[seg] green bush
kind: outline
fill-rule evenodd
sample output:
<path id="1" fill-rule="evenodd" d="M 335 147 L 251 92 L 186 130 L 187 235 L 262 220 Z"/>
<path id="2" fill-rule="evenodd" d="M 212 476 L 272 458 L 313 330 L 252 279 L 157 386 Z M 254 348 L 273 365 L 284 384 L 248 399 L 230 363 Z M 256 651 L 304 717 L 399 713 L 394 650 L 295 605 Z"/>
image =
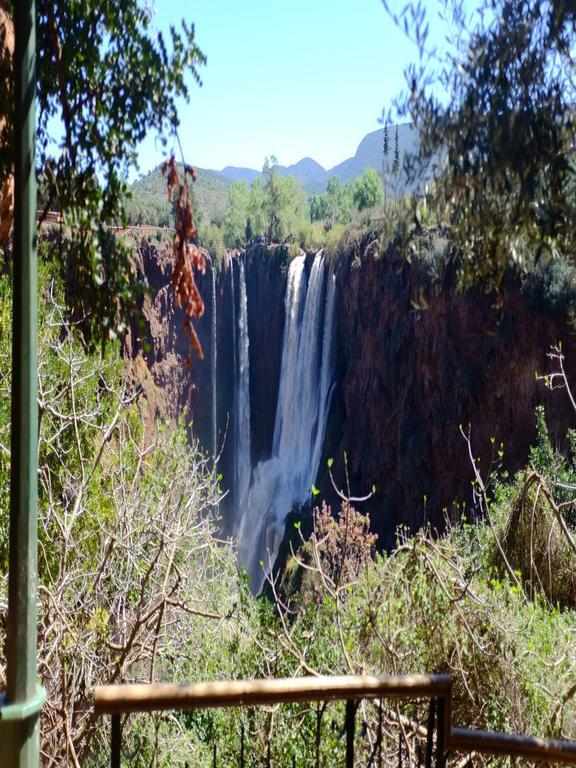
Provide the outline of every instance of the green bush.
<path id="1" fill-rule="evenodd" d="M 546 309 L 557 314 L 573 314 L 576 309 L 576 269 L 562 255 L 555 258 L 548 258 L 543 254 L 540 259 L 531 265 L 524 280 L 523 289 L 525 294 L 532 305 L 540 309 Z"/>

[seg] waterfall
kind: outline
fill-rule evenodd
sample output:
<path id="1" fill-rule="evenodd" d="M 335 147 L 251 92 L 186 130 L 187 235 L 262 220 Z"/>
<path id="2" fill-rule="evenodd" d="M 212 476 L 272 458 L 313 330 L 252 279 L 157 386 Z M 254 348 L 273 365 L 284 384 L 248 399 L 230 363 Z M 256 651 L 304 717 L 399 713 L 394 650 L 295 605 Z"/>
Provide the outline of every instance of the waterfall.
<path id="1" fill-rule="evenodd" d="M 216 297 L 216 271 L 212 263 L 212 312 L 211 335 L 211 372 L 212 394 L 212 454 L 214 466 L 215 467 L 218 450 L 217 427 L 217 320 Z"/>
<path id="2" fill-rule="evenodd" d="M 238 508 L 242 508 L 245 502 L 250 482 L 251 470 L 250 400 L 249 338 L 248 333 L 247 298 L 244 262 L 240 258 L 239 265 L 239 298 L 238 321 L 238 374 L 235 395 L 235 477 L 236 481 L 235 494 Z"/>
<path id="3" fill-rule="evenodd" d="M 234 396 L 232 422 L 230 427 L 232 443 L 234 447 L 233 474 L 232 481 L 232 490 L 234 505 L 237 509 L 238 505 L 237 489 L 238 487 L 237 468 L 237 429 L 236 422 L 238 381 L 237 358 L 237 346 L 236 335 L 237 319 L 235 293 L 234 268 L 235 259 L 231 257 L 230 263 L 231 297 L 232 313 L 231 311 L 232 323 L 233 374 L 234 380 Z"/>
<path id="4" fill-rule="evenodd" d="M 240 507 L 241 521 L 238 531 L 239 558 L 246 568 L 252 590 L 256 593 L 260 591 L 266 574 L 270 572 L 284 534 L 285 520 L 294 506 L 301 505 L 308 499 L 318 470 L 333 384 L 334 360 L 332 335 L 335 297 L 335 280 L 331 268 L 326 281 L 324 253 L 320 251 L 315 257 L 307 284 L 305 272 L 305 255 L 294 258 L 289 266 L 285 303 L 285 317 L 280 380 L 271 458 L 255 466 L 245 502 Z"/>
<path id="5" fill-rule="evenodd" d="M 319 406 L 314 443 L 311 456 L 311 466 L 318 467 L 320 463 L 325 432 L 329 414 L 329 407 L 334 386 L 334 362 L 335 364 L 333 331 L 336 288 L 336 282 L 332 264 L 330 266 L 326 286 L 325 312 L 322 339 L 322 353 Z"/>

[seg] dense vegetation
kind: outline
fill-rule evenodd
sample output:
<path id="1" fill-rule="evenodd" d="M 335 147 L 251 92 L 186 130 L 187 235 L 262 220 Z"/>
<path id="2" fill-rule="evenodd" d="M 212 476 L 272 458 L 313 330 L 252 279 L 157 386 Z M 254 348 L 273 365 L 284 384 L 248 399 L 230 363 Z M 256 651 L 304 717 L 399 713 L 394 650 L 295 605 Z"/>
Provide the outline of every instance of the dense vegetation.
<path id="1" fill-rule="evenodd" d="M 130 187 L 130 196 L 126 203 L 126 210 L 127 220 L 130 225 L 138 225 L 147 224 L 160 227 L 173 227 L 174 223 L 173 207 L 167 198 L 166 187 L 160 168 L 138 178 Z M 231 182 L 216 172 L 205 169 L 198 169 L 198 176 L 193 188 L 195 208 L 197 222 L 217 220 L 221 219 L 227 208 L 228 192 Z"/>
<path id="2" fill-rule="evenodd" d="M 357 228 L 396 209 L 400 202 L 389 201 L 389 207 L 385 210 L 382 179 L 374 169 L 368 169 L 354 182 L 341 183 L 337 177 L 330 178 L 324 193 L 308 198 L 294 178 L 280 176 L 275 158 L 266 159 L 261 176 L 257 176 L 249 186 L 243 181 L 230 182 L 216 172 L 199 169 L 193 191 L 196 210 L 198 214 L 200 243 L 214 254 L 222 254 L 225 248 L 244 247 L 257 238 L 272 242 L 294 242 L 304 248 L 318 247 L 329 243 L 336 246 L 346 227 Z M 127 203 L 128 222 L 133 225 L 170 226 L 172 219 L 172 206 L 165 193 L 165 186 L 159 168 L 134 183 L 130 189 L 131 196 Z"/>
<path id="3" fill-rule="evenodd" d="M 220 615 L 231 609 L 223 578 L 234 575 L 232 554 L 211 544 L 214 526 L 210 515 L 219 498 L 208 464 L 195 445 L 189 446 L 186 428 L 152 423 L 121 356 L 111 348 L 105 353 L 87 353 L 66 317 L 63 290 L 50 260 L 41 269 L 39 372 L 39 408 L 40 412 L 39 473 L 39 673 L 49 694 L 43 718 L 43 747 L 49 756 L 46 765 L 82 764 L 99 739 L 101 728 L 90 711 L 91 688 L 98 682 L 120 680 L 128 674 L 142 680 L 169 674 L 166 659 L 178 654 L 181 664 L 192 650 L 193 626 L 200 618 L 206 643 Z M 0 384 L 0 496 L 3 510 L 8 510 L 10 407 L 9 366 L 3 365 Z M 8 515 L 0 516 L 0 635 L 5 633 L 8 556 Z M 10 358 L 10 280 L 5 274 L 1 279 L 0 360 Z M 0 688 L 5 684 L 5 665 L 0 662 Z"/>
<path id="4" fill-rule="evenodd" d="M 316 509 L 312 536 L 300 545 L 264 596 L 253 599 L 236 567 L 233 546 L 220 540 L 215 510 L 221 493 L 211 467 L 182 424 L 155 423 L 117 348 L 88 349 L 101 324 L 107 339 L 122 329 L 117 301 L 125 311 L 135 299 L 134 284 L 124 285 L 129 258 L 102 224 L 122 219 L 124 185 L 121 178 L 148 119 L 159 128 L 175 124 L 174 97 L 184 91 L 183 70 L 202 61 L 190 29 L 174 35 L 172 59 L 146 37 L 149 19 L 133 2 L 104 7 L 41 3 L 40 133 L 47 201 L 59 187 L 69 263 L 82 265 L 76 293 L 82 308 L 93 307 L 93 325 L 82 339 L 66 305 L 62 266 L 41 243 L 39 393 L 40 428 L 39 569 L 39 669 L 49 695 L 41 727 L 46 766 L 104 764 L 107 730 L 90 709 L 90 693 L 96 683 L 159 680 L 183 681 L 324 673 L 450 672 L 455 683 L 455 720 L 457 724 L 576 739 L 576 435 L 567 434 L 568 453 L 562 456 L 549 441 L 543 411 L 538 413 L 538 439 L 526 470 L 512 478 L 501 472 L 485 478 L 474 461 L 473 435 L 464 431 L 474 469 L 477 506 L 440 536 L 424 527 L 413 535 L 399 529 L 395 551 L 377 554 L 369 522 L 344 499 L 340 510 Z M 552 53 L 565 63 L 573 49 L 565 33 L 573 18 L 567 4 L 493 1 L 497 14 L 475 32 L 466 68 L 450 78 L 457 97 L 448 111 L 428 99 L 415 78 L 409 104 L 423 129 L 423 158 L 449 139 L 452 156 L 432 198 L 416 202 L 412 219 L 373 170 L 351 185 L 331 179 L 325 192 L 309 201 L 293 180 L 280 178 L 273 158 L 249 187 L 240 181 L 225 187 L 209 175 L 196 186 L 196 202 L 205 212 L 199 238 L 214 252 L 243 245 L 260 236 L 279 243 L 293 238 L 305 248 L 339 239 L 345 227 L 362 226 L 393 212 L 383 236 L 407 243 L 407 254 L 429 258 L 432 276 L 450 259 L 493 282 L 511 262 L 532 265 L 524 285 L 538 303 L 544 298 L 561 313 L 574 307 L 573 248 L 573 110 L 573 90 L 548 87 Z M 124 725 L 125 746 L 134 766 L 212 765 L 214 743 L 223 764 L 238 756 L 243 727 L 251 763 L 272 755 L 274 765 L 313 764 L 318 710 L 301 706 L 134 717 Z M 11 279 L 0 276 L 0 604 L 0 648 L 5 647 L 8 540 L 10 346 Z M 413 703 L 383 708 L 363 706 L 358 758 L 369 763 L 382 717 L 385 762 L 397 761 L 399 735 L 414 763 L 423 750 L 424 707 Z M 134 223 L 170 225 L 171 206 L 153 173 L 136 184 L 127 210 Z M 83 96 L 87 81 L 99 83 L 110 68 L 121 73 L 152 71 L 151 78 L 120 79 L 118 88 L 145 82 L 123 124 L 118 118 L 118 91 L 103 93 L 96 116 Z M 321 748 L 326 765 L 342 759 L 342 707 L 332 704 L 323 714 Z M 77 144 L 75 155 L 48 157 L 47 117 L 63 109 L 67 147 Z M 556 350 L 549 385 L 570 390 L 562 371 L 562 350 Z M 92 46 L 94 34 L 101 41 L 104 28 L 132 47 Z M 491 78 L 494 59 L 510 66 L 521 79 Z M 516 61 L 503 33 L 511 27 L 526 52 Z M 53 66 L 68 72 L 70 85 L 49 78 Z M 442 253 L 436 253 L 430 229 L 442 232 Z M 103 122 L 106 129 L 101 137 L 85 126 Z M 5 685 L 5 663 L 0 650 L 0 689 Z M 103 167 L 107 185 L 100 185 L 94 169 Z M 163 97 L 160 104 L 147 97 L 157 88 Z"/>
<path id="5" fill-rule="evenodd" d="M 369 523 L 345 501 L 336 516 L 324 505 L 315 512 L 313 537 L 300 543 L 281 574 L 260 599 L 250 595 L 243 577 L 237 574 L 233 547 L 218 540 L 218 524 L 212 513 L 220 496 L 212 472 L 183 427 L 153 422 L 145 401 L 132 384 L 131 370 L 111 347 L 106 353 L 86 353 L 66 319 L 61 286 L 47 250 L 42 244 L 40 360 L 40 673 L 49 693 L 42 735 L 50 766 L 72 764 L 101 765 L 107 750 L 105 722 L 94 720 L 89 706 L 90 690 L 98 683 L 137 680 L 196 680 L 322 673 L 406 673 L 448 671 L 455 681 L 455 721 L 460 724 L 560 737 L 576 737 L 576 699 L 573 684 L 576 673 L 576 505 L 571 496 L 576 485 L 576 436 L 567 435 L 573 451 L 564 457 L 550 444 L 542 411 L 530 468 L 512 479 L 503 473 L 484 479 L 476 467 L 477 507 L 440 538 L 424 527 L 413 536 L 399 529 L 396 550 L 377 555 Z M 135 766 L 176 764 L 210 765 L 215 743 L 221 760 L 230 761 L 239 754 L 242 726 L 250 755 L 260 761 L 270 749 L 276 766 L 314 761 L 317 709 L 302 705 L 270 710 L 256 709 L 131 718 L 124 728 L 125 749 L 136 753 Z M 417 726 L 425 724 L 425 707 L 415 703 L 383 708 L 385 761 L 396 759 L 399 715 L 407 751 L 421 755 L 425 745 Z M 324 760 L 342 760 L 343 744 L 340 734 L 343 706 L 330 704 L 323 716 L 321 747 Z M 8 360 L 10 345 L 10 279 L 1 278 L 0 359 Z M 368 761 L 378 732 L 379 709 L 366 703 L 358 752 Z M 0 389 L 0 444 L 8 444 L 9 377 L 4 367 Z M 0 496 L 7 506 L 9 458 L 5 447 L 0 456 Z M 6 573 L 7 533 L 5 516 L 0 524 L 0 572 Z M 1 578 L 0 613 L 5 616 L 6 581 Z"/>
<path id="6" fill-rule="evenodd" d="M 420 140 L 415 171 L 432 163 L 437 164 L 436 182 L 426 201 L 439 226 L 449 226 L 458 246 L 462 275 L 466 281 L 481 280 L 486 285 L 498 285 L 509 266 L 520 270 L 530 258 L 575 260 L 576 193 L 574 151 L 576 141 L 574 105 L 576 94 L 576 62 L 574 58 L 576 15 L 572 0 L 483 0 L 471 15 L 462 0 L 445 4 L 443 17 L 449 31 L 443 51 L 434 50 L 428 39 L 429 19 L 421 2 L 408 2 L 398 14 L 387 0 L 382 0 L 392 16 L 418 46 L 420 59 L 407 73 L 407 88 L 396 104 L 400 114 L 414 121 Z"/>
<path id="7" fill-rule="evenodd" d="M 168 39 L 154 28 L 152 8 L 133 0 L 120 0 L 112 4 L 104 0 L 89 3 L 37 0 L 37 161 L 41 209 L 60 210 L 63 216 L 61 258 L 62 274 L 74 273 L 75 285 L 67 298 L 77 316 L 84 319 L 84 338 L 93 345 L 121 333 L 145 286 L 136 280 L 132 264 L 132 252 L 121 239 L 114 238 L 107 225 L 121 225 L 125 219 L 126 177 L 137 164 L 137 147 L 148 133 L 155 133 L 165 146 L 178 127 L 177 99 L 189 97 L 188 76 L 199 81 L 198 69 L 206 60 L 196 43 L 194 28 L 185 22 L 171 28 Z M 0 188 L 12 171 L 13 133 L 13 93 L 12 60 L 0 40 Z"/>

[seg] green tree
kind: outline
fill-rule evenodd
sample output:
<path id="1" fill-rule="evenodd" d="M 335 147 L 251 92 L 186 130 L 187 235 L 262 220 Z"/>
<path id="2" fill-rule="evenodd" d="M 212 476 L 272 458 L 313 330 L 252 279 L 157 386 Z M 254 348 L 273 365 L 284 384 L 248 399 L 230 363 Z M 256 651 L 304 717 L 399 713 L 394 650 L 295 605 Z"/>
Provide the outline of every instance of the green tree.
<path id="1" fill-rule="evenodd" d="M 199 237 L 202 246 L 208 250 L 218 268 L 222 261 L 227 245 L 225 239 L 225 234 L 221 227 L 216 222 L 209 222 L 211 223 L 201 224 L 199 228 Z"/>
<path id="2" fill-rule="evenodd" d="M 310 203 L 310 219 L 312 222 L 317 221 L 322 221 L 327 219 L 328 212 L 327 197 L 326 193 L 313 196 Z"/>
<path id="3" fill-rule="evenodd" d="M 127 173 L 136 166 L 137 146 L 150 131 L 156 132 L 165 145 L 178 126 L 177 98 L 188 98 L 187 72 L 198 81 L 197 67 L 206 61 L 195 42 L 194 28 L 183 21 L 179 29 L 171 28 L 168 42 L 154 27 L 149 9 L 137 0 L 78 2 L 39 0 L 37 35 L 37 102 L 38 106 L 37 157 L 42 206 L 60 210 L 63 217 L 62 240 L 62 271 L 75 276 L 68 298 L 83 321 L 84 334 L 88 342 L 113 336 L 124 328 L 124 320 L 143 286 L 135 282 L 130 251 L 103 225 L 123 223 Z M 3 57 L 0 61 L 0 182 L 11 174 L 12 154 L 12 113 L 13 85 L 10 59 Z"/>
<path id="4" fill-rule="evenodd" d="M 353 192 L 353 199 L 357 209 L 361 211 L 378 205 L 382 205 L 384 199 L 381 180 L 377 172 L 372 169 L 368 169 L 355 181 Z"/>
<path id="5" fill-rule="evenodd" d="M 336 224 L 347 224 L 350 220 L 354 206 L 352 185 L 349 183 L 342 185 L 338 177 L 331 177 L 328 181 L 325 193 L 313 197 L 310 204 L 310 217 L 311 221 L 324 221 L 327 228 L 331 228 Z"/>
<path id="6" fill-rule="evenodd" d="M 573 0 L 484 0 L 471 22 L 461 0 L 451 3 L 454 34 L 433 73 L 428 65 L 427 18 L 419 2 L 411 2 L 395 17 L 387 0 L 382 0 L 400 26 L 405 24 L 420 50 L 420 63 L 408 71 L 408 92 L 398 105 L 400 112 L 412 118 L 420 135 L 419 165 L 438 164 L 435 201 L 440 221 L 450 226 L 458 244 L 465 277 L 498 284 L 509 265 L 521 266 L 529 254 L 556 256 L 561 252 L 573 260 L 576 252 L 576 210 L 574 148 L 576 144 L 576 61 L 574 57 L 576 12 Z"/>
<path id="7" fill-rule="evenodd" d="M 394 191 L 395 205 L 397 201 L 397 194 L 398 180 L 400 167 L 399 144 L 399 134 L 398 125 L 396 125 L 395 132 L 394 159 L 393 160 L 392 171 L 394 178 Z"/>
<path id="8" fill-rule="evenodd" d="M 249 220 L 253 236 L 263 236 L 266 231 L 267 223 L 265 207 L 265 202 L 266 196 L 263 179 L 257 176 L 251 183 L 247 214 L 247 225 Z"/>
<path id="9" fill-rule="evenodd" d="M 308 207 L 306 195 L 294 177 L 289 177 L 281 180 L 281 203 L 278 239 L 282 241 L 289 237 L 294 236 L 299 224 L 308 218 Z"/>
<path id="10" fill-rule="evenodd" d="M 281 179 L 278 172 L 278 164 L 275 155 L 265 159 L 263 168 L 265 199 L 265 206 L 267 225 L 267 239 L 271 244 L 275 239 L 279 241 L 280 216 L 282 203 L 281 186 Z"/>
<path id="11" fill-rule="evenodd" d="M 266 220 L 266 230 L 268 242 L 282 242 L 287 236 L 295 234 L 296 225 L 304 218 L 306 207 L 306 199 L 305 195 L 294 178 L 290 177 L 284 179 L 279 175 L 277 160 L 273 157 L 266 158 L 263 169 L 264 183 L 264 208 Z"/>
<path id="12" fill-rule="evenodd" d="M 351 183 L 341 184 L 337 177 L 332 177 L 328 180 L 326 192 L 328 205 L 327 218 L 331 226 L 337 223 L 341 224 L 345 224 L 349 223 L 352 213 L 353 207 L 353 193 Z"/>
<path id="13" fill-rule="evenodd" d="M 244 181 L 236 181 L 228 188 L 228 208 L 225 215 L 223 224 L 224 232 L 224 242 L 226 246 L 232 248 L 241 246 L 246 240 L 246 232 L 248 220 L 248 213 L 250 194 L 248 187 Z"/>
<path id="14" fill-rule="evenodd" d="M 384 203 L 386 206 L 387 198 L 387 178 L 389 171 L 389 141 L 388 122 L 388 118 L 386 118 L 384 126 L 383 139 L 383 158 L 382 175 L 384 190 Z"/>

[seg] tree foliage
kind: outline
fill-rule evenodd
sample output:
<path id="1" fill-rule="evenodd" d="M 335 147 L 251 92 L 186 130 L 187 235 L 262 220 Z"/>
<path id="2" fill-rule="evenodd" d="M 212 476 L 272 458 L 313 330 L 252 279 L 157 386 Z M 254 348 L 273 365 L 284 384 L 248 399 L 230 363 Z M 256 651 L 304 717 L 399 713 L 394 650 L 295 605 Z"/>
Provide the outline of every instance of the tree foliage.
<path id="1" fill-rule="evenodd" d="M 354 206 L 353 197 L 353 184 L 348 182 L 342 185 L 337 177 L 331 177 L 327 183 L 326 192 L 312 198 L 310 206 L 310 215 L 311 221 L 316 221 L 323 220 L 329 229 L 336 224 L 348 224 L 351 219 Z"/>
<path id="2" fill-rule="evenodd" d="M 524 264 L 527 254 L 575 257 L 576 231 L 575 163 L 576 121 L 574 106 L 576 99 L 575 74 L 576 10 L 569 0 L 483 0 L 473 20 L 468 20 L 462 0 L 444 4 L 453 29 L 445 54 L 428 49 L 428 24 L 423 5 L 411 2 L 395 15 L 388 0 L 382 2 L 420 47 L 420 62 L 407 72 L 408 93 L 399 103 L 400 112 L 413 120 L 420 134 L 419 164 L 439 164 L 435 200 L 440 221 L 451 226 L 462 254 L 465 277 L 485 279 L 491 285 L 499 282 L 507 266 Z"/>
<path id="3" fill-rule="evenodd" d="M 290 235 L 294 235 L 297 223 L 302 217 L 306 208 L 306 197 L 294 177 L 282 178 L 278 171 L 278 164 L 275 157 L 266 158 L 263 168 L 264 186 L 264 201 L 266 220 L 266 231 L 268 242 L 281 242 Z"/>
<path id="4" fill-rule="evenodd" d="M 113 3 L 98 0 L 90 3 L 38 0 L 37 37 L 37 102 L 38 106 L 37 157 L 42 207 L 59 209 L 63 215 L 62 240 L 63 270 L 74 277 L 69 296 L 77 318 L 82 318 L 86 341 L 91 342 L 122 332 L 126 316 L 142 286 L 135 282 L 129 249 L 115 238 L 106 225 L 123 223 L 127 172 L 136 165 L 136 148 L 149 131 L 157 132 L 164 144 L 178 126 L 176 98 L 188 98 L 187 72 L 198 80 L 197 67 L 206 60 L 195 43 L 194 27 L 183 22 L 179 30 L 171 27 L 169 43 L 154 27 L 151 12 L 136 0 L 123 0 Z M 11 174 L 12 140 L 11 96 L 13 85 L 9 59 L 0 61 L 0 80 L 4 97 L 0 102 L 4 120 L 0 144 L 0 181 Z"/>
<path id="5" fill-rule="evenodd" d="M 376 171 L 372 169 L 367 169 L 355 182 L 353 190 L 353 199 L 356 206 L 359 211 L 374 207 L 383 204 L 384 199 L 381 179 Z"/>
<path id="6" fill-rule="evenodd" d="M 291 236 L 295 236 L 299 225 L 307 215 L 307 203 L 305 194 L 295 179 L 291 177 L 285 178 L 279 175 L 276 158 L 272 157 L 265 160 L 262 177 L 255 177 L 249 189 L 243 180 L 234 182 L 228 190 L 228 207 L 222 222 L 223 243 L 230 248 L 240 247 L 247 244 L 255 237 L 265 236 L 268 242 L 282 242 Z"/>
<path id="7" fill-rule="evenodd" d="M 235 247 L 244 243 L 248 240 L 247 236 L 248 218 L 248 210 L 250 199 L 250 193 L 246 184 L 242 181 L 235 181 L 230 187 L 228 191 L 229 205 L 224 220 L 224 232 L 225 242 L 231 247 Z"/>
<path id="8" fill-rule="evenodd" d="M 174 218 L 172 201 L 168 201 L 166 195 L 166 185 L 160 166 L 135 180 L 129 187 L 129 198 L 126 202 L 126 216 L 129 225 L 150 225 L 162 227 L 174 227 Z M 197 224 L 222 219 L 227 209 L 228 190 L 231 182 L 214 171 L 197 168 L 197 178 L 190 190 Z M 177 163 L 178 173 L 183 171 L 182 163 Z"/>
<path id="9" fill-rule="evenodd" d="M 89 765 L 88 755 L 103 748 L 108 728 L 95 717 L 90 702 L 95 684 L 162 679 L 172 674 L 175 656 L 182 665 L 192 647 L 199 654 L 205 640 L 210 644 L 225 631 L 224 615 L 230 610 L 237 577 L 232 552 L 216 543 L 213 511 L 220 497 L 210 465 L 196 445 L 189 446 L 187 429 L 151 423 L 146 404 L 127 374 L 124 362 L 112 347 L 90 354 L 78 342 L 66 317 L 62 288 L 49 262 L 40 268 L 39 394 L 39 674 L 48 693 L 42 719 L 42 746 L 45 766 Z M 9 442 L 10 370 L 4 366 L 0 372 L 0 497 L 2 513 L 7 509 L 10 459 L 5 447 Z M 8 514 L 0 514 L 0 688 L 5 686 L 4 646 L 7 604 Z M 0 357 L 7 358 L 11 341 L 9 277 L 0 277 Z"/>

